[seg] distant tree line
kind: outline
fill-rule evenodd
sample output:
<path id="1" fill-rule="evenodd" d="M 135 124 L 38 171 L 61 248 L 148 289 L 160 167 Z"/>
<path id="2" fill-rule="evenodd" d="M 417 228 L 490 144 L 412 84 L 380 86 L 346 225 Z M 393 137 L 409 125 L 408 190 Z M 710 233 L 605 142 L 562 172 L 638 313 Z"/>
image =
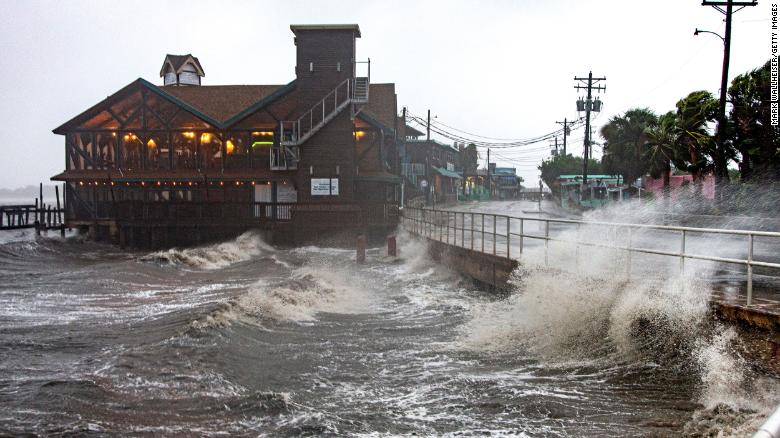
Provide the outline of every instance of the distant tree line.
<path id="1" fill-rule="evenodd" d="M 622 176 L 628 185 L 645 174 L 663 178 L 666 193 L 670 185 L 669 176 L 673 168 L 692 175 L 694 182 L 700 182 L 704 175 L 714 170 L 716 147 L 714 133 L 719 101 L 709 92 L 701 90 L 692 92 L 677 102 L 676 109 L 659 116 L 647 108 L 634 108 L 612 118 L 602 127 L 600 134 L 605 140 L 603 147 L 604 153 L 601 163 L 589 163 L 589 173 L 600 172 Z M 728 99 L 731 106 L 726 125 L 725 155 L 728 161 L 738 164 L 738 172 L 731 173 L 744 183 L 772 183 L 780 181 L 780 129 L 770 124 L 770 61 L 761 67 L 734 78 L 728 91 Z M 568 155 L 550 158 L 539 165 L 543 179 L 551 188 L 559 175 L 569 173 L 578 174 L 582 173 L 582 158 Z"/>

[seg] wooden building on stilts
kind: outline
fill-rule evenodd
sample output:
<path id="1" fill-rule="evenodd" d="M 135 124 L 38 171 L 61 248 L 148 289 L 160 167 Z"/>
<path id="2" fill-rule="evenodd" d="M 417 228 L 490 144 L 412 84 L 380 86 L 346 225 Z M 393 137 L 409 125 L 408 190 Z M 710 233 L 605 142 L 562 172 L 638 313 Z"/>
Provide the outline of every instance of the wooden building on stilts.
<path id="1" fill-rule="evenodd" d="M 136 247 L 161 247 L 194 244 L 233 237 L 249 229 L 262 229 L 277 243 L 298 243 L 322 239 L 344 242 L 359 233 L 382 235 L 396 228 L 400 193 L 400 176 L 397 104 L 394 84 L 370 84 L 370 64 L 355 61 L 355 47 L 361 31 L 357 25 L 292 25 L 297 53 L 295 80 L 283 85 L 201 85 L 205 72 L 197 57 L 168 55 L 161 68 L 162 87 L 139 78 L 53 131 L 65 137 L 65 170 L 51 179 L 65 182 L 67 199 L 66 224 L 87 230 L 93 238 Z"/>

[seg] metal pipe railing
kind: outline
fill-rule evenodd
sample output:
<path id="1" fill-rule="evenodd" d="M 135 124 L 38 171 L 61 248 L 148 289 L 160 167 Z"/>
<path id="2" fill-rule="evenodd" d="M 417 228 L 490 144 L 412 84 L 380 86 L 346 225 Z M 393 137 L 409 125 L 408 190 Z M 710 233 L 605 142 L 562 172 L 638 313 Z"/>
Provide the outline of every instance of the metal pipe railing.
<path id="1" fill-rule="evenodd" d="M 523 256 L 524 238 L 544 240 L 545 265 L 549 264 L 550 242 L 574 243 L 576 247 L 575 252 L 575 262 L 579 272 L 580 258 L 580 247 L 604 248 L 622 251 L 626 251 L 626 275 L 630 278 L 632 271 L 631 266 L 633 253 L 651 254 L 679 258 L 680 275 L 685 275 L 685 259 L 725 263 L 746 266 L 747 270 L 747 305 L 752 305 L 753 295 L 753 267 L 760 267 L 780 270 L 780 263 L 754 260 L 755 237 L 780 238 L 780 233 L 763 231 L 702 228 L 658 225 L 603 222 L 592 222 L 564 219 L 525 217 L 520 217 L 498 214 L 468 212 L 471 219 L 469 226 L 470 236 L 469 249 L 511 259 L 511 248 L 512 236 L 516 237 L 519 243 L 519 256 Z M 457 214 L 461 212 L 461 246 L 467 248 L 465 219 L 467 212 L 431 209 L 420 209 L 408 207 L 403 212 L 404 225 L 409 221 L 416 222 L 409 229 L 423 231 L 415 233 L 446 243 L 457 244 Z M 689 253 L 687 241 L 690 234 L 705 234 L 743 236 L 748 238 L 747 258 L 743 259 Z M 680 240 L 679 251 L 663 250 L 634 246 L 636 230 L 651 230 L 679 232 Z M 624 227 L 627 231 L 627 245 L 621 245 L 581 241 L 581 226 L 610 227 L 616 230 Z M 576 236 L 574 240 L 550 236 L 551 224 L 576 225 Z M 544 235 L 527 234 L 524 230 L 525 221 L 537 221 L 543 228 Z M 506 248 L 505 257 L 498 253 L 497 242 L 499 237 L 506 238 Z M 506 224 L 506 233 L 499 234 L 497 224 L 499 219 L 504 219 Z M 511 219 L 520 220 L 519 233 L 513 233 L 511 229 Z M 486 229 L 485 216 L 490 216 L 492 220 L 492 232 Z M 450 243 L 450 218 L 454 213 L 453 238 Z M 492 237 L 492 247 L 486 251 L 486 235 Z M 480 234 L 480 247 L 475 247 L 475 232 Z M 475 217 L 478 213 L 480 217 L 480 229 L 475 228 Z M 443 224 L 442 215 L 446 215 L 447 223 Z M 446 242 L 443 234 L 446 227 Z"/>
<path id="2" fill-rule="evenodd" d="M 780 438 L 780 406 L 778 406 L 776 410 L 769 417 L 766 421 L 753 436 L 753 438 Z"/>

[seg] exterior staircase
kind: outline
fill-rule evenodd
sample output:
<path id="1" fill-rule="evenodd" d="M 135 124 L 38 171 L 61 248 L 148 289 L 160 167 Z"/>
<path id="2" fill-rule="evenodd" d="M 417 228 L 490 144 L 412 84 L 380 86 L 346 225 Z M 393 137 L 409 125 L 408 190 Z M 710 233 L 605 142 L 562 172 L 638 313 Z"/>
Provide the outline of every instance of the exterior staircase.
<path id="1" fill-rule="evenodd" d="M 353 105 L 353 116 L 357 110 L 356 106 L 366 104 L 369 98 L 369 89 L 370 81 L 369 77 L 347 78 L 320 101 L 296 120 L 280 122 L 280 144 L 285 147 L 300 146 L 348 106 Z"/>

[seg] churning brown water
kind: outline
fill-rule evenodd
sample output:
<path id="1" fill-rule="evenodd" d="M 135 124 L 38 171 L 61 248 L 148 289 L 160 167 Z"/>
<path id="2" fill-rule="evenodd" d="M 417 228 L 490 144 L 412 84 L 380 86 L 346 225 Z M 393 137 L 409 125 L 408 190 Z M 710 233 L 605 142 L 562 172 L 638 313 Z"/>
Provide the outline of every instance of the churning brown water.
<path id="1" fill-rule="evenodd" d="M 171 435 L 365 436 L 430 435 L 560 436 L 749 435 L 780 400 L 778 380 L 753 372 L 733 349 L 738 340 L 731 329 L 711 322 L 707 316 L 707 286 L 696 281 L 666 278 L 627 282 L 596 275 L 579 275 L 527 265 L 518 273 L 513 292 L 505 297 L 481 291 L 425 258 L 423 244 L 401 233 L 402 260 L 386 260 L 381 249 L 370 250 L 367 265 L 355 267 L 353 251 L 320 247 L 277 249 L 250 232 L 233 241 L 196 249 L 134 254 L 72 238 L 34 238 L 27 232 L 4 233 L 0 245 L 0 434 Z"/>

